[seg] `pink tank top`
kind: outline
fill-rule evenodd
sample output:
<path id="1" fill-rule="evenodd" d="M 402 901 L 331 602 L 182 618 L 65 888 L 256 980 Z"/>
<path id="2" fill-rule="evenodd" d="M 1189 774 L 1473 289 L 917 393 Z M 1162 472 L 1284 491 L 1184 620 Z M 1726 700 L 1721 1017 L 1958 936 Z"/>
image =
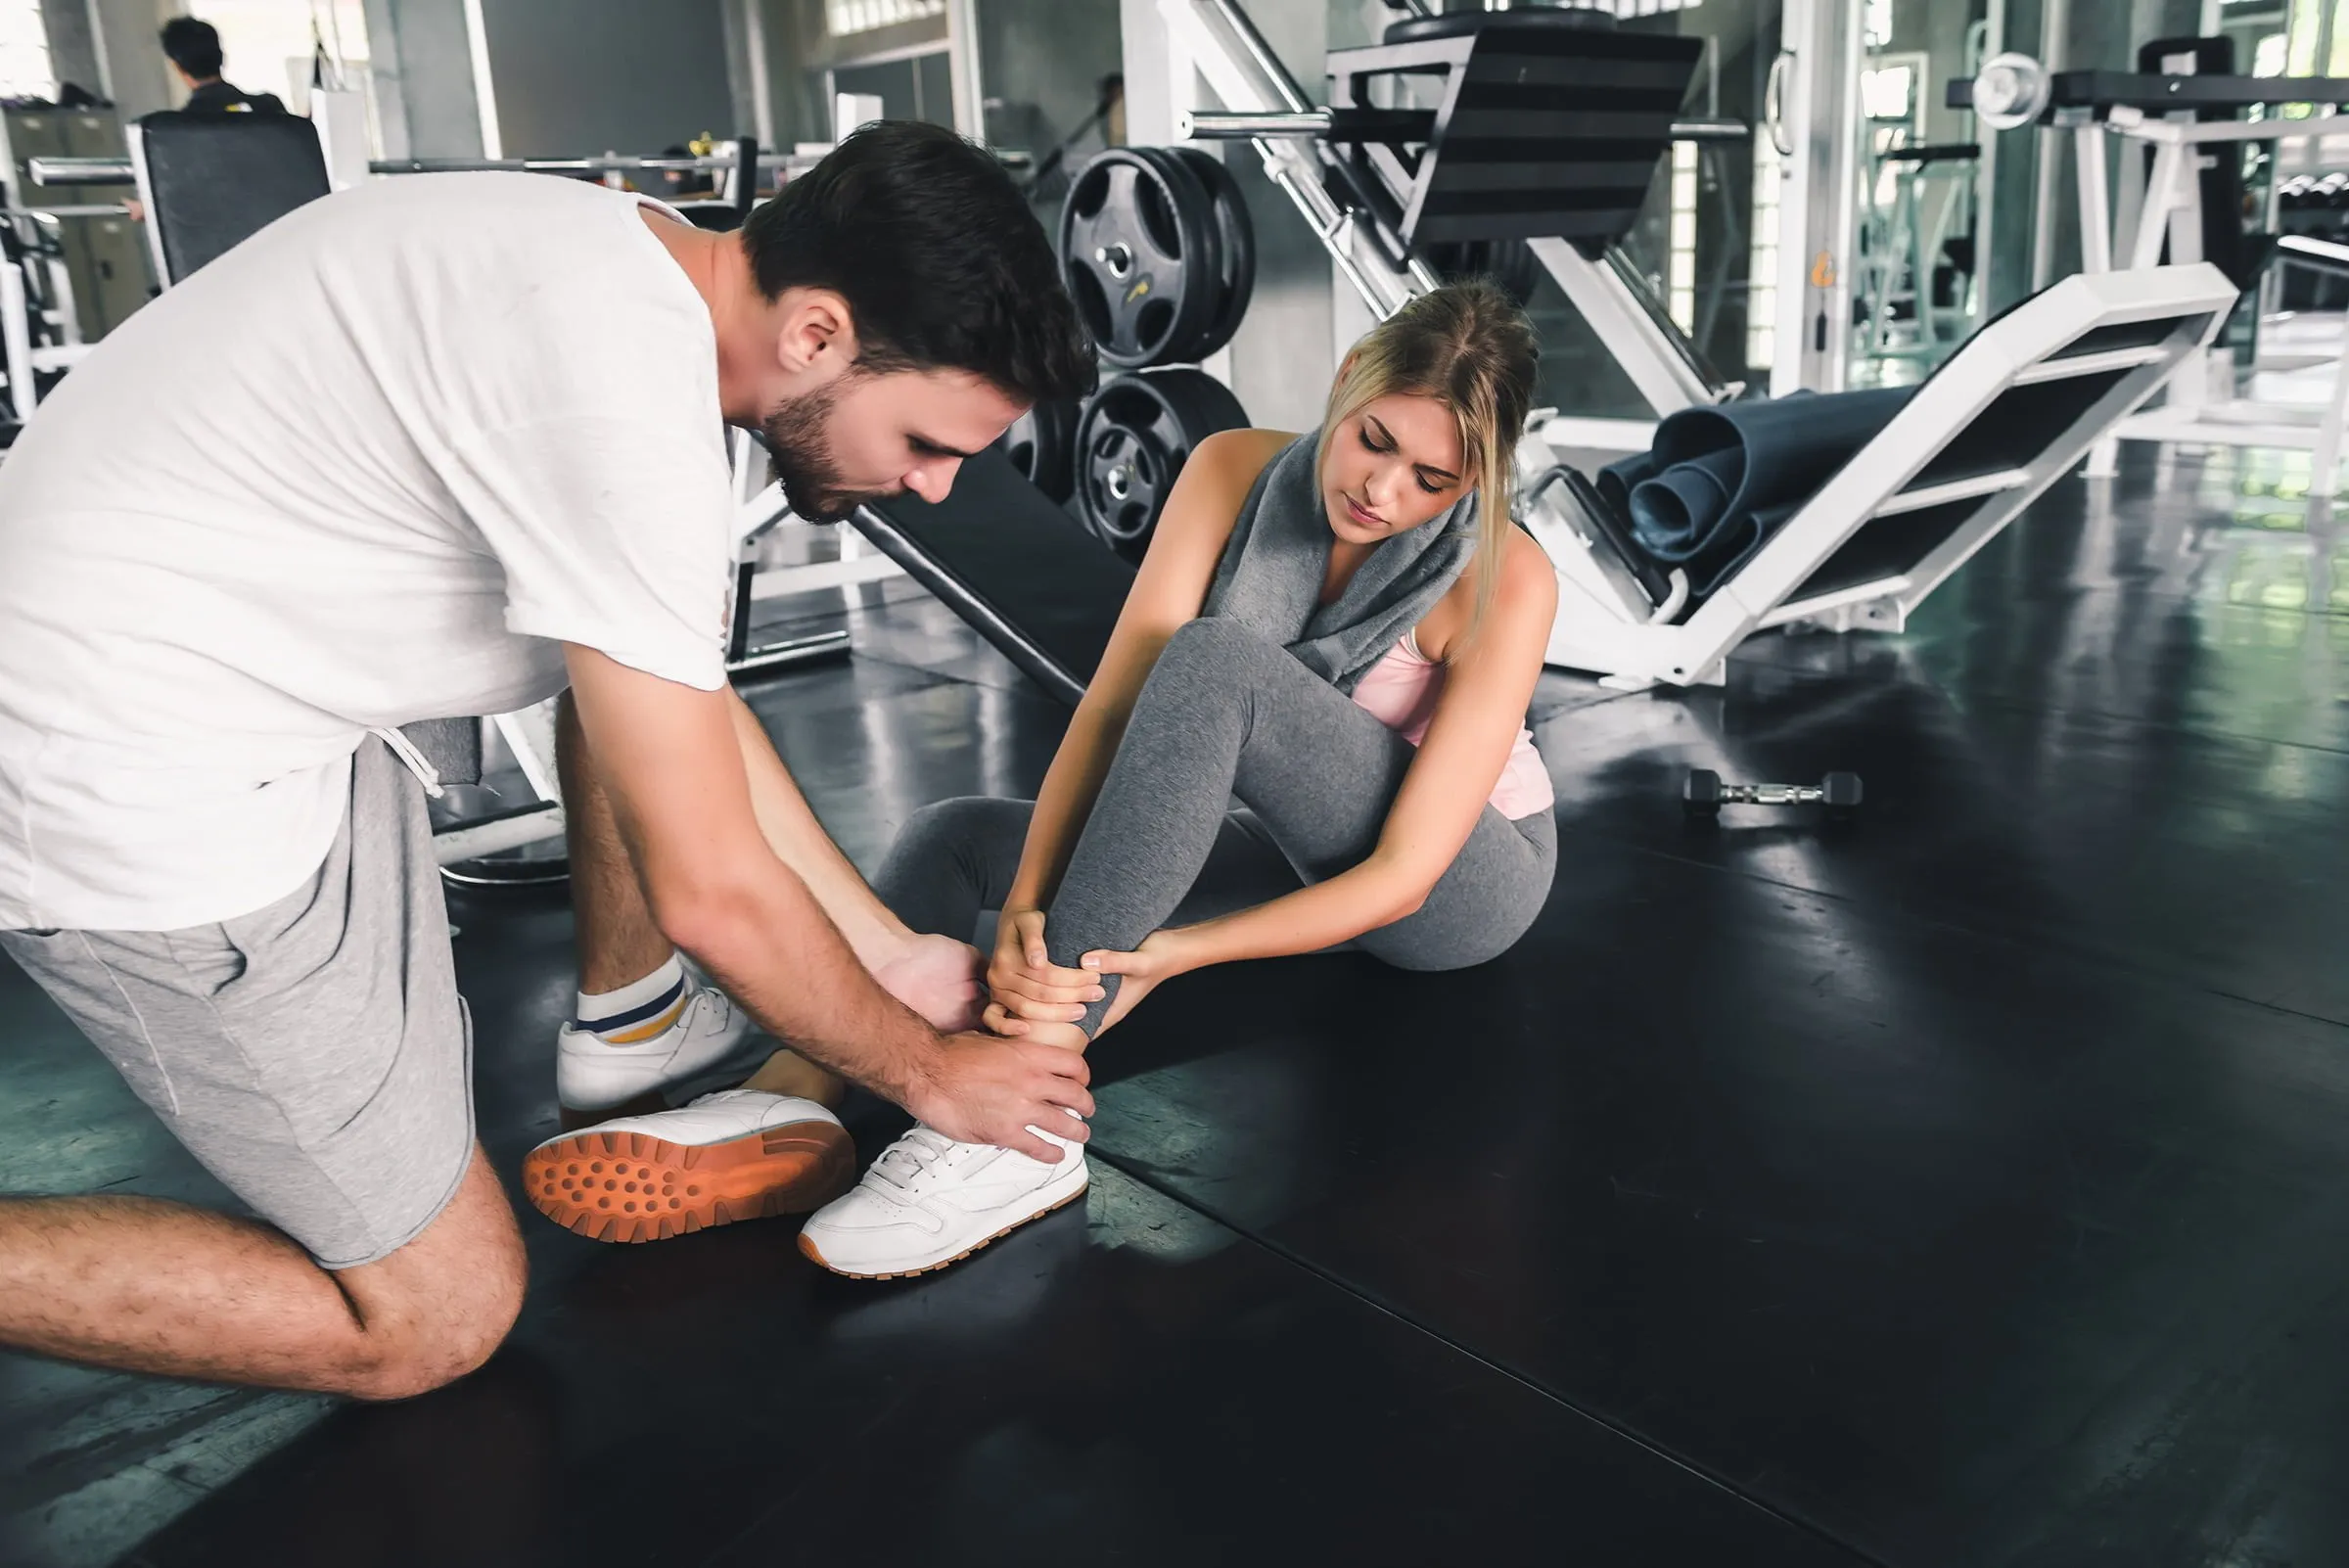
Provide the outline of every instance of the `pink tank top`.
<path id="1" fill-rule="evenodd" d="M 1415 746 L 1421 742 L 1435 713 L 1443 682 L 1444 667 L 1423 657 L 1417 645 L 1414 631 L 1407 634 L 1359 679 L 1352 695 L 1354 702 Z M 1511 821 L 1552 808 L 1555 793 L 1529 732 L 1521 729 L 1490 800 L 1495 808 Z"/>

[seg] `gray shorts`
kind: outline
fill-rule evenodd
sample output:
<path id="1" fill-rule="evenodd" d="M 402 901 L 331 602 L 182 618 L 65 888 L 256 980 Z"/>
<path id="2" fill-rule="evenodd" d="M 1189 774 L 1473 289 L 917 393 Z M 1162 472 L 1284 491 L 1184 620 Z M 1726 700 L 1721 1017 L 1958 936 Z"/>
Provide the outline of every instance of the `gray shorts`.
<path id="1" fill-rule="evenodd" d="M 162 932 L 0 931 L 0 946 L 41 985 L 190 1151 L 258 1216 L 283 1229 L 329 1269 L 377 1262 L 420 1234 L 451 1200 L 467 1170 L 474 1142 L 470 1022 L 455 986 L 448 926 L 421 790 L 387 746 L 370 737 L 354 757 L 349 813 L 324 863 L 304 887 L 259 910 L 219 923 Z"/>

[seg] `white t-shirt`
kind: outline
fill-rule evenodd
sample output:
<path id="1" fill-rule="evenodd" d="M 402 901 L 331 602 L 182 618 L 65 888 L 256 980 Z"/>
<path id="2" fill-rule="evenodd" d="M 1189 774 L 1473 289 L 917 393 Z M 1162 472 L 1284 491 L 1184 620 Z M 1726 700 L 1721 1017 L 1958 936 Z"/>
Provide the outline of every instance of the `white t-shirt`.
<path id="1" fill-rule="evenodd" d="M 563 641 L 583 644 L 659 677 L 709 690 L 721 686 L 733 541 L 714 331 L 704 300 L 624 194 L 541 175 L 480 173 L 391 178 L 309 204 L 145 306 L 65 380 L 0 467 L 0 928 L 168 929 L 250 913 L 298 887 L 326 854 L 345 809 L 349 758 L 368 729 L 425 718 L 508 713 L 564 688 Z"/>

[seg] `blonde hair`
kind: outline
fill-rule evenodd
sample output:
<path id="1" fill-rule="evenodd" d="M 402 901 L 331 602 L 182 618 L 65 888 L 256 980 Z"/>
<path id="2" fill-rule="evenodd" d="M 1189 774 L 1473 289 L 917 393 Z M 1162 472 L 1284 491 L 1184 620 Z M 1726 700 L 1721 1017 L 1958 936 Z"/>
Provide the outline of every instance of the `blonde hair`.
<path id="1" fill-rule="evenodd" d="M 1495 600 L 1511 516 L 1514 448 L 1531 409 L 1539 355 L 1538 340 L 1524 310 L 1498 286 L 1480 278 L 1448 284 L 1411 300 L 1358 341 L 1332 386 L 1316 450 L 1316 463 L 1324 461 L 1338 427 L 1379 398 L 1395 394 L 1431 396 L 1452 411 L 1477 497 L 1477 542 L 1471 568 L 1476 574 L 1474 631 Z"/>

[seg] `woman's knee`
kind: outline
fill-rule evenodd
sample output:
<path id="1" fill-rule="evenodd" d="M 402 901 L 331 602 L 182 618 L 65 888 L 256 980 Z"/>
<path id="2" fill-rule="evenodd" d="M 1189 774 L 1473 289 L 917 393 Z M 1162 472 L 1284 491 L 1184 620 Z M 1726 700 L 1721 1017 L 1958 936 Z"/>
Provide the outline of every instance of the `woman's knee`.
<path id="1" fill-rule="evenodd" d="M 1159 669 L 1173 661 L 1176 667 L 1238 674 L 1259 668 L 1269 655 L 1284 652 L 1277 645 L 1235 620 L 1221 617 L 1199 617 L 1178 627 L 1160 654 Z"/>
<path id="2" fill-rule="evenodd" d="M 1430 899 L 1420 911 L 1390 926 L 1365 933 L 1359 941 L 1360 947 L 1389 967 L 1415 973 L 1442 973 L 1476 967 L 1498 958 L 1516 945 L 1538 916 L 1541 902 L 1529 899 L 1512 910 L 1496 898 L 1491 902 L 1471 899 L 1465 909 L 1447 899 Z"/>
<path id="3" fill-rule="evenodd" d="M 1283 651 L 1236 622 L 1220 618 L 1199 618 L 1179 626 L 1159 654 L 1137 704 L 1193 711 L 1245 703 L 1258 683 L 1267 657 Z"/>

